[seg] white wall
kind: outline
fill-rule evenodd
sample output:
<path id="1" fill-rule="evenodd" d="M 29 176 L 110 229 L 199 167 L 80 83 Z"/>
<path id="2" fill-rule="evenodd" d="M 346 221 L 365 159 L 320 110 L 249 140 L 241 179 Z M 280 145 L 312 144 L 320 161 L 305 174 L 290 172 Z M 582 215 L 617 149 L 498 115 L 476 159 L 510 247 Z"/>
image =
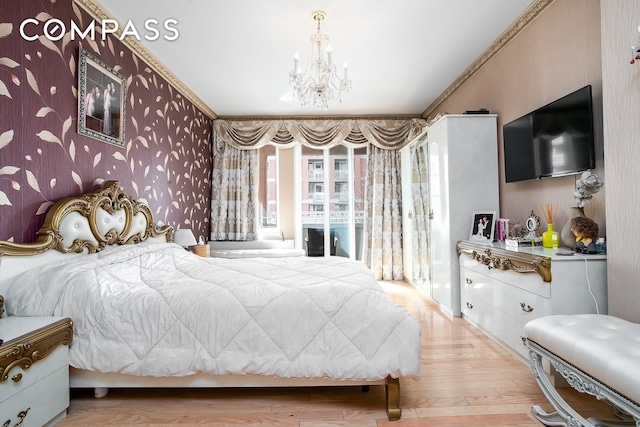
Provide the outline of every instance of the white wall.
<path id="1" fill-rule="evenodd" d="M 554 227 L 559 230 L 570 217 L 571 207 L 576 205 L 573 199 L 576 176 L 570 176 L 512 183 L 505 183 L 502 135 L 502 125 L 588 84 L 592 86 L 593 95 L 596 154 L 596 167 L 593 172 L 600 176 L 604 175 L 602 113 L 602 82 L 600 42 L 600 0 L 555 0 L 497 54 L 441 104 L 436 111 L 457 114 L 470 109 L 486 108 L 498 115 L 498 142 L 500 185 L 500 216 L 511 220 L 512 224 L 518 221 L 523 225 L 533 209 L 542 219 L 540 204 L 550 203 L 558 206 Z M 609 186 L 605 179 L 604 187 L 585 208 L 586 215 L 600 225 L 600 236 L 607 235 L 607 222 L 605 216 L 605 200 Z"/>

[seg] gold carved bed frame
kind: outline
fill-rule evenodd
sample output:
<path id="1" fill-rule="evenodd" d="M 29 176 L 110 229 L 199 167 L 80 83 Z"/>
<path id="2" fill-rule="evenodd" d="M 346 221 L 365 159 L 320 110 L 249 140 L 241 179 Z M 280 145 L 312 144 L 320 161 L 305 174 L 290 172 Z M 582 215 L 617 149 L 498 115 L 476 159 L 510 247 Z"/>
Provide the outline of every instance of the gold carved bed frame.
<path id="1" fill-rule="evenodd" d="M 118 181 L 106 181 L 102 188 L 79 197 L 62 199 L 50 207 L 45 218 L 44 223 L 38 232 L 38 238 L 34 243 L 22 244 L 0 241 L 0 255 L 19 255 L 26 256 L 40 254 L 52 249 L 65 253 L 79 253 L 83 252 L 94 253 L 102 250 L 109 245 L 119 245 L 139 243 L 148 239 L 164 236 L 167 242 L 173 241 L 174 229 L 170 226 L 156 227 L 149 207 L 133 199 L 125 193 Z"/>
<path id="2" fill-rule="evenodd" d="M 80 256 L 101 251 L 112 245 L 136 244 L 147 241 L 173 242 L 174 231 L 171 226 L 156 227 L 149 207 L 126 194 L 118 181 L 106 181 L 102 188 L 81 196 L 62 199 L 50 207 L 34 243 L 16 243 L 0 240 L 0 294 L 4 293 L 15 277 L 28 269 L 60 260 L 64 256 Z M 70 388 L 94 388 L 96 397 L 101 397 L 107 394 L 109 387 L 129 388 L 141 387 L 162 388 L 200 387 L 284 387 L 317 386 L 354 386 L 385 385 L 387 415 L 389 420 L 398 420 L 401 416 L 399 379 L 389 376 L 383 380 L 362 380 L 316 379 L 282 378 L 251 375 L 224 375 L 198 374 L 187 377 L 138 377 L 120 374 L 108 374 L 71 368 L 70 374 Z"/>

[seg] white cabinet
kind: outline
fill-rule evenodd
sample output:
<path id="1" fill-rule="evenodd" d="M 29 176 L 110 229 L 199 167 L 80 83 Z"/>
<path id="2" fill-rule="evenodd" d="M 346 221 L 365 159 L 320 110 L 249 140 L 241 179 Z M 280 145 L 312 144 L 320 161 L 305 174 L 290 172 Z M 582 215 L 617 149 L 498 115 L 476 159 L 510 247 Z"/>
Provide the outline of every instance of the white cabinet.
<path id="1" fill-rule="evenodd" d="M 539 247 L 520 247 L 511 249 L 497 243 L 488 246 L 468 241 L 462 241 L 457 244 L 460 268 L 460 282 L 463 317 L 501 345 L 514 356 L 527 363 L 528 351 L 523 342 L 523 330 L 525 323 L 539 317 L 557 314 L 607 313 L 606 255 L 556 255 L 553 249 Z"/>
<path id="2" fill-rule="evenodd" d="M 69 380 L 68 347 L 72 338 L 72 323 L 70 319 L 57 317 L 10 317 L 0 318 L 0 336 L 4 341 L 0 348 L 0 424 L 11 426 L 32 427 L 51 426 L 64 417 L 69 404 Z"/>
<path id="3" fill-rule="evenodd" d="M 406 263 L 414 259 L 415 246 L 406 243 L 414 225 L 413 220 L 411 182 L 405 182 L 405 176 L 410 176 L 412 145 L 426 144 L 428 161 L 428 200 L 430 215 L 428 230 L 428 255 L 430 278 L 422 289 L 427 295 L 437 302 L 443 310 L 454 316 L 461 316 L 458 258 L 456 252 L 456 242 L 470 237 L 473 215 L 474 211 L 495 212 L 497 218 L 499 209 L 498 159 L 497 150 L 497 119 L 495 115 L 445 115 L 428 127 L 424 136 L 404 149 L 402 153 L 403 215 L 403 257 Z M 408 271 L 416 270 L 416 266 L 412 263 Z M 413 284 L 411 275 L 406 275 L 409 282 Z"/>

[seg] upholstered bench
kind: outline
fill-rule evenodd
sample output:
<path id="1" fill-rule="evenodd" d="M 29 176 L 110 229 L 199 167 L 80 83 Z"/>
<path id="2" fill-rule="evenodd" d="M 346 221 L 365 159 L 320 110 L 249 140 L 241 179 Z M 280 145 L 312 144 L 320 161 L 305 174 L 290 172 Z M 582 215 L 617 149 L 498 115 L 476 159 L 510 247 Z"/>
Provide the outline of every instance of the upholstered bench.
<path id="1" fill-rule="evenodd" d="M 545 425 L 562 426 L 610 426 L 631 425 L 640 426 L 640 324 L 632 323 L 609 315 L 584 314 L 580 315 L 555 315 L 538 318 L 527 323 L 524 330 L 532 372 L 541 389 L 556 411 L 548 414 L 538 406 L 531 407 L 532 414 Z M 614 406 L 614 414 L 620 419 L 613 421 L 591 418 L 585 419 L 572 408 L 558 393 L 545 373 L 543 363 L 546 358 L 554 368 L 572 387 L 580 392 L 587 393 Z"/>

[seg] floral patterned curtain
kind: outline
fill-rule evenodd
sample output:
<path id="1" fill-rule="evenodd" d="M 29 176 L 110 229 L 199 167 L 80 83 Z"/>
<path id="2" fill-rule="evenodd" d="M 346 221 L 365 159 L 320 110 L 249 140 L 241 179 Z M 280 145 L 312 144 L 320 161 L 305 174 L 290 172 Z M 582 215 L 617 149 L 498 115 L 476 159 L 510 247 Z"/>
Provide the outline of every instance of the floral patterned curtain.
<path id="1" fill-rule="evenodd" d="M 363 238 L 364 245 L 363 260 L 374 273 L 377 280 L 403 280 L 401 235 L 402 237 L 401 204 L 400 150 L 387 150 L 371 145 L 369 151 L 367 167 L 365 211 Z"/>
<path id="2" fill-rule="evenodd" d="M 255 240 L 257 228 L 255 210 L 255 201 L 257 193 L 257 188 L 254 175 L 258 159 L 256 150 L 242 150 L 225 143 L 214 134 L 211 207 L 211 240 L 231 240 L 236 241 Z"/>
<path id="3" fill-rule="evenodd" d="M 414 214 L 412 224 L 412 240 L 413 244 L 412 263 L 413 268 L 412 271 L 413 279 L 419 282 L 429 280 L 429 259 L 428 244 L 429 228 L 430 224 L 429 219 L 429 200 L 428 177 L 428 152 L 427 144 L 421 144 L 413 147 L 412 146 L 410 155 L 412 166 L 411 176 L 412 180 L 411 184 Z"/>

